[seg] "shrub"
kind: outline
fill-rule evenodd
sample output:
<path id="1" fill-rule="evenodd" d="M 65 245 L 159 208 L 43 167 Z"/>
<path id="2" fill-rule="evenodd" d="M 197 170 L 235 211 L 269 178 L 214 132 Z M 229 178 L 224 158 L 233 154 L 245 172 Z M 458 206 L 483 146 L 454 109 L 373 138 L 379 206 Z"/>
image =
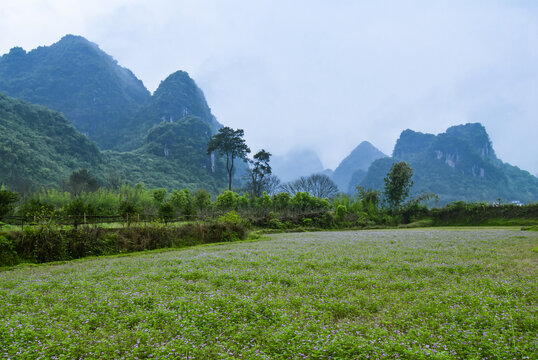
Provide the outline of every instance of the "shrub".
<path id="1" fill-rule="evenodd" d="M 152 196 L 155 202 L 159 203 L 157 204 L 161 204 L 163 203 L 165 199 L 167 194 L 167 190 L 163 188 L 157 188 L 152 191 Z"/>
<path id="2" fill-rule="evenodd" d="M 291 198 L 290 194 L 286 192 L 280 192 L 282 193 L 275 194 L 273 197 L 273 203 L 275 207 L 278 211 L 282 211 L 287 209 Z"/>
<path id="3" fill-rule="evenodd" d="M 18 195 L 17 193 L 6 190 L 2 187 L 1 189 L 0 187 L 0 217 L 6 215 L 11 212 L 14 206 L 18 199 Z"/>
<path id="4" fill-rule="evenodd" d="M 192 198 L 188 189 L 189 188 L 185 188 L 180 191 L 174 190 L 170 198 L 170 202 L 179 210 L 182 215 L 193 215 L 193 203 Z"/>
<path id="5" fill-rule="evenodd" d="M 193 208 L 199 212 L 209 209 L 211 202 L 210 198 L 211 198 L 210 194 L 205 190 L 198 190 L 194 193 L 193 198 Z"/>
<path id="6" fill-rule="evenodd" d="M 215 205 L 216 205 L 217 209 L 222 210 L 232 210 L 236 209 L 238 198 L 238 194 L 229 190 L 222 193 L 217 197 Z"/>
<path id="7" fill-rule="evenodd" d="M 66 237 L 61 230 L 54 230 L 48 227 L 40 227 L 38 228 L 31 228 L 25 229 L 21 236 L 20 243 L 21 250 L 20 255 L 24 255 L 24 259 L 31 259 L 39 263 L 49 262 L 53 261 L 66 260 L 70 259 L 68 252 L 68 242 Z"/>
<path id="8" fill-rule="evenodd" d="M 158 212 L 159 218 L 163 219 L 165 222 L 171 220 L 175 217 L 176 213 L 175 209 L 172 203 L 168 201 L 167 202 L 161 203 L 159 207 Z"/>
<path id="9" fill-rule="evenodd" d="M 276 218 L 272 218 L 267 221 L 266 226 L 272 229 L 281 229 L 285 228 L 285 224 L 280 221 L 280 220 Z"/>
<path id="10" fill-rule="evenodd" d="M 125 200 L 121 202 L 118 210 L 120 215 L 125 218 L 131 218 L 135 215 L 140 213 L 140 209 L 134 202 L 130 202 L 130 201 Z"/>
<path id="11" fill-rule="evenodd" d="M 217 222 L 227 225 L 236 226 L 244 226 L 245 224 L 245 220 L 235 211 L 230 211 L 223 215 L 218 217 Z"/>
<path id="12" fill-rule="evenodd" d="M 338 206 L 335 213 L 336 217 L 340 220 L 344 218 L 344 217 L 347 213 L 347 207 L 344 205 L 338 205 Z"/>
<path id="13" fill-rule="evenodd" d="M 0 266 L 10 266 L 18 264 L 18 258 L 17 253 L 13 244 L 11 240 L 8 239 L 4 236 L 0 235 Z"/>
<path id="14" fill-rule="evenodd" d="M 21 216 L 25 216 L 29 219 L 43 220 L 42 219 L 52 216 L 55 210 L 53 206 L 47 203 L 43 202 L 36 198 L 32 198 L 26 202 L 20 207 L 18 211 Z"/>

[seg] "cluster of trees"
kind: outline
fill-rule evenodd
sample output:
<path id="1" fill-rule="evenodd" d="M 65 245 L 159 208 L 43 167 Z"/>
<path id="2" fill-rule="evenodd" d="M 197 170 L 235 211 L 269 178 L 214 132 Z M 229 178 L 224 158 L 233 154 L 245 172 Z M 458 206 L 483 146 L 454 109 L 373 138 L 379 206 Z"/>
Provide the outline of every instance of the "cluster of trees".
<path id="1" fill-rule="evenodd" d="M 0 216 L 15 214 L 23 216 L 47 216 L 58 214 L 70 216 L 93 215 L 114 215 L 131 216 L 135 214 L 154 215 L 164 219 L 170 219 L 178 217 L 201 216 L 233 210 L 241 211 L 247 216 L 264 216 L 269 213 L 311 212 L 316 211 L 337 213 L 341 217 L 350 212 L 372 217 L 378 216 L 381 209 L 385 208 L 391 211 L 398 211 L 408 196 L 412 183 L 413 170 L 404 162 L 394 164 L 385 179 L 385 189 L 384 193 L 370 189 L 358 188 L 358 193 L 355 197 L 339 194 L 336 184 L 326 175 L 316 174 L 283 184 L 273 175 L 270 163 L 271 154 L 263 149 L 256 153 L 252 159 L 247 159 L 250 149 L 245 143 L 243 129 L 236 130 L 224 127 L 211 137 L 207 145 L 207 153 L 217 152 L 225 159 L 228 182 L 228 190 L 221 193 L 212 200 L 210 192 L 203 190 L 192 191 L 187 188 L 170 191 L 164 188 L 148 189 L 140 184 L 133 186 L 123 184 L 114 189 L 99 188 L 98 180 L 90 174 L 87 169 L 81 169 L 72 173 L 65 187 L 69 191 L 44 190 L 20 200 L 17 194 L 4 188 L 0 192 Z M 235 161 L 246 161 L 248 165 L 242 195 L 231 190 Z M 418 207 L 421 199 L 415 199 L 408 204 Z"/>
<path id="2" fill-rule="evenodd" d="M 254 155 L 252 160 L 248 160 L 247 156 L 251 151 L 243 138 L 245 132 L 241 129 L 235 130 L 229 127 L 224 127 L 211 137 L 207 147 L 207 153 L 217 152 L 225 157 L 228 176 L 228 191 L 232 190 L 232 174 L 234 167 L 234 163 L 236 159 L 248 161 L 250 165 L 247 177 L 247 188 L 253 197 L 259 197 L 264 192 L 273 193 L 276 189 L 293 195 L 304 192 L 318 198 L 332 198 L 338 193 L 338 187 L 328 176 L 321 174 L 316 174 L 306 177 L 301 177 L 295 181 L 286 183 L 279 186 L 278 180 L 271 179 L 271 168 L 269 164 L 271 154 L 263 149 Z M 405 162 L 394 163 L 385 179 L 385 199 L 391 209 L 396 210 L 408 196 L 413 183 L 411 179 L 413 175 L 413 169 Z"/>

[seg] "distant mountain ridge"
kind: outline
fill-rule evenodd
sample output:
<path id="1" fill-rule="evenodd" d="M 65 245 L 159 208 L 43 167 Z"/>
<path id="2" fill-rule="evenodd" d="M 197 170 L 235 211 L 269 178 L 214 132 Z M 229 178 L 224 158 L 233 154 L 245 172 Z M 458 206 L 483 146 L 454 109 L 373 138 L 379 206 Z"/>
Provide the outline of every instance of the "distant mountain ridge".
<path id="1" fill-rule="evenodd" d="M 307 176 L 318 173 L 321 173 L 325 171 L 322 163 L 318 156 L 314 151 L 307 149 L 296 149 L 282 155 L 273 156 L 271 163 L 273 174 L 279 177 L 281 181 L 286 182 L 295 180 L 302 176 Z"/>
<path id="2" fill-rule="evenodd" d="M 489 137 L 484 127 L 479 122 L 449 127 L 446 132 L 436 135 L 419 133 L 408 129 L 402 132 L 396 144 L 391 158 L 378 159 L 372 163 L 361 185 L 367 187 L 382 189 L 384 184 L 383 180 L 393 163 L 399 161 L 406 161 L 411 165 L 414 171 L 414 183 L 413 192 L 432 192 L 438 194 L 442 203 L 459 200 L 480 201 L 496 201 L 500 199 L 507 201 L 533 202 L 538 201 L 538 179 L 527 172 L 516 167 L 502 162 L 496 155 Z"/>
<path id="3" fill-rule="evenodd" d="M 188 186 L 192 189 L 203 188 L 216 192 L 225 186 L 225 176 L 221 159 L 206 155 L 205 147 L 210 136 L 221 126 L 211 112 L 202 91 L 185 71 L 177 71 L 166 78 L 152 96 L 130 70 L 122 67 L 95 44 L 79 36 L 67 35 L 55 44 L 27 52 L 19 47 L 0 57 L 0 184 L 23 185 L 28 182 L 37 186 L 60 186 L 74 170 L 86 167 L 105 185 L 111 173 L 118 174 L 130 183 L 142 182 L 151 187 L 178 188 Z M 343 191 L 353 192 L 358 184 L 379 189 L 383 188 L 383 179 L 395 161 L 408 161 L 414 169 L 414 192 L 430 191 L 439 194 L 441 202 L 461 200 L 514 201 L 530 202 L 538 201 L 538 179 L 527 172 L 503 162 L 497 157 L 485 128 L 479 123 L 449 127 L 445 133 L 435 135 L 406 130 L 400 135 L 391 157 L 387 157 L 368 142 L 363 142 L 333 171 L 325 170 L 317 154 L 310 150 L 292 152 L 272 159 L 273 172 L 285 182 L 315 173 L 325 173 L 332 177 Z"/>
<path id="4" fill-rule="evenodd" d="M 369 142 L 367 141 L 363 141 L 345 158 L 342 161 L 332 174 L 332 178 L 342 192 L 354 192 L 354 188 L 362 179 L 372 162 L 380 158 L 386 157 L 387 156 Z"/>
<path id="5" fill-rule="evenodd" d="M 185 71 L 177 71 L 164 79 L 152 96 L 142 83 L 129 69 L 119 66 L 114 59 L 103 51 L 95 44 L 80 36 L 66 35 L 58 42 L 50 46 L 39 47 L 29 52 L 16 47 L 0 58 L 0 90 L 9 96 L 19 98 L 60 112 L 91 140 L 95 141 L 101 148 L 122 151 L 131 151 L 143 145 L 148 131 L 154 126 L 163 121 L 173 122 L 189 115 L 197 116 L 209 126 L 212 133 L 222 126 L 212 114 L 202 91 Z"/>

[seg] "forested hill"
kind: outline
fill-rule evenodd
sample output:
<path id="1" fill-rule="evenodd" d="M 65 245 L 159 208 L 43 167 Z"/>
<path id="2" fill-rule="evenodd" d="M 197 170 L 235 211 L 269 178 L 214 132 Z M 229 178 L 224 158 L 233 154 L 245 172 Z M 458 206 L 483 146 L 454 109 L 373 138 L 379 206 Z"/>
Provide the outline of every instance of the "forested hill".
<path id="1" fill-rule="evenodd" d="M 73 171 L 85 168 L 105 187 L 117 182 L 140 183 L 153 187 L 205 189 L 216 193 L 225 186 L 226 177 L 220 159 L 209 157 L 206 153 L 207 140 L 221 126 L 212 114 L 202 91 L 186 72 L 178 71 L 163 81 L 152 96 L 131 71 L 118 65 L 115 60 L 83 37 L 68 35 L 55 44 L 27 52 L 19 47 L 0 57 L 0 91 L 13 98 L 2 95 L 0 166 L 0 183 L 23 192 L 43 186 L 59 188 L 63 186 Z M 14 97 L 42 106 L 31 105 Z M 65 116 L 50 109 L 62 112 Z"/>
<path id="2" fill-rule="evenodd" d="M 61 114 L 41 106 L 29 104 L 21 100 L 10 98 L 0 93 L 0 184 L 4 184 L 13 189 L 24 192 L 30 190 L 34 185 L 55 186 L 68 179 L 70 174 L 77 169 L 85 167 L 95 169 L 102 165 L 103 158 L 97 146 L 74 128 Z"/>
<path id="3" fill-rule="evenodd" d="M 164 121 L 152 128 L 149 132 L 143 146 L 133 151 L 120 153 L 113 151 L 105 151 L 104 155 L 110 172 L 120 176 L 122 180 L 132 184 L 140 182 L 151 188 L 164 187 L 170 189 L 181 189 L 187 187 L 192 190 L 204 189 L 216 194 L 226 186 L 226 175 L 224 166 L 220 160 L 207 155 L 207 144 L 211 135 L 211 130 L 205 122 L 196 116 L 187 116 L 172 122 Z"/>
<path id="4" fill-rule="evenodd" d="M 143 146 L 132 152 L 101 151 L 96 144 L 74 128 L 61 113 L 17 99 L 8 97 L 0 93 L 0 184 L 19 192 L 35 191 L 41 187 L 54 188 L 64 188 L 71 174 L 84 168 L 103 186 L 113 186 L 124 182 L 132 184 L 141 183 L 153 188 L 162 187 L 177 189 L 188 187 L 193 190 L 203 188 L 214 193 L 225 187 L 226 177 L 223 165 L 206 154 L 207 142 L 211 133 L 209 126 L 197 117 L 188 116 L 172 123 L 164 122 L 152 128 L 148 134 Z"/>
<path id="5" fill-rule="evenodd" d="M 152 127 L 162 122 L 173 123 L 186 116 L 196 116 L 209 126 L 211 133 L 215 133 L 221 126 L 212 114 L 202 91 L 196 84 L 192 78 L 184 71 L 177 71 L 169 76 L 162 82 L 154 93 L 144 106 L 137 112 L 132 121 L 128 124 L 122 146 L 125 149 L 131 149 L 136 148 L 142 145 L 146 135 Z"/>
<path id="6" fill-rule="evenodd" d="M 445 133 L 436 135 L 417 132 L 410 130 L 403 131 L 395 146 L 392 157 L 379 159 L 372 163 L 360 185 L 367 187 L 382 189 L 384 184 L 383 180 L 393 163 L 399 161 L 406 161 L 411 165 L 414 171 L 413 181 L 414 185 L 412 190 L 416 193 L 431 192 L 438 194 L 442 203 L 461 200 L 476 201 L 496 201 L 500 199 L 505 202 L 511 201 L 530 202 L 538 202 L 538 178 L 523 170 L 503 162 L 497 158 L 488 134 L 483 126 L 478 123 L 450 127 Z"/>
<path id="7" fill-rule="evenodd" d="M 0 90 L 9 96 L 23 99 L 62 112 L 68 120 L 74 124 L 76 128 L 98 144 L 102 149 L 115 149 L 123 144 L 118 141 L 126 128 L 127 122 L 135 116 L 137 110 L 150 98 L 150 94 L 141 81 L 135 77 L 131 71 L 118 65 L 116 61 L 97 46 L 80 36 L 67 35 L 58 42 L 50 46 L 39 47 L 29 52 L 17 46 L 0 58 Z"/>

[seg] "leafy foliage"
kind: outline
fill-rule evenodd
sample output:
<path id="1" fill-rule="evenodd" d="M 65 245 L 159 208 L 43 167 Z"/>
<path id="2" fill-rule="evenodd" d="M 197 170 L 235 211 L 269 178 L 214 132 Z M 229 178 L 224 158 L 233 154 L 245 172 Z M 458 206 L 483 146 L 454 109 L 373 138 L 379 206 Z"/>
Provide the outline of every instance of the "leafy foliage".
<path id="1" fill-rule="evenodd" d="M 411 179 L 413 175 L 413 169 L 405 162 L 398 162 L 392 166 L 390 171 L 384 179 L 385 185 L 384 194 L 391 209 L 398 209 L 400 205 L 408 195 L 410 190 L 413 185 L 413 181 Z"/>
<path id="2" fill-rule="evenodd" d="M 268 181 L 272 171 L 271 166 L 269 165 L 271 154 L 263 149 L 257 153 L 253 156 L 253 160 L 249 160 L 251 167 L 248 171 L 247 176 L 247 182 L 246 187 L 249 191 L 253 197 L 260 197 L 264 191 L 266 191 L 269 186 L 270 185 Z"/>
<path id="3" fill-rule="evenodd" d="M 77 171 L 74 171 L 69 178 L 69 181 L 67 185 L 70 191 L 74 196 L 79 195 L 83 192 L 91 192 L 96 191 L 99 187 L 99 183 L 96 177 L 91 176 L 87 169 L 84 168 Z"/>
<path id="4" fill-rule="evenodd" d="M 223 127 L 218 130 L 218 133 L 212 136 L 207 145 L 207 152 L 209 156 L 213 152 L 218 152 L 220 155 L 225 156 L 225 162 L 228 175 L 228 190 L 231 191 L 232 178 L 232 174 L 234 167 L 234 159 L 241 159 L 245 160 L 248 153 L 250 153 L 250 149 L 243 138 L 245 132 L 241 129 L 234 130 L 229 127 Z"/>
<path id="5" fill-rule="evenodd" d="M 18 194 L 5 189 L 6 188 L 0 188 L 0 217 L 1 217 L 10 213 L 13 209 L 15 204 L 18 200 Z"/>
<path id="6" fill-rule="evenodd" d="M 53 186 L 68 178 L 71 173 L 83 166 L 87 168 L 95 168 L 101 166 L 103 158 L 97 146 L 80 133 L 60 114 L 40 106 L 32 105 L 20 100 L 10 98 L 0 93 L 0 183 L 4 183 L 11 189 L 24 193 L 30 191 L 38 185 L 44 185 Z"/>

